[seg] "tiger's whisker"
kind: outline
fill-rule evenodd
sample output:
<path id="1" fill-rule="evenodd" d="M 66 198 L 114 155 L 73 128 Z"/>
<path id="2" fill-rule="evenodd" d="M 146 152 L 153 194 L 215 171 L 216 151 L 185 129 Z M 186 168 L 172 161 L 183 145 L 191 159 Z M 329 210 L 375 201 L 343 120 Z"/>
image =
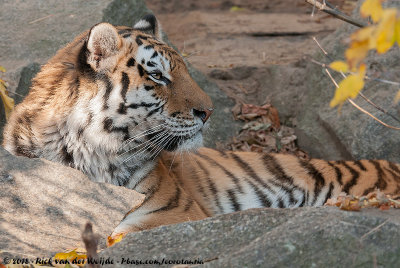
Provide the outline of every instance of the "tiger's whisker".
<path id="1" fill-rule="evenodd" d="M 137 158 L 137 156 L 141 154 L 143 152 L 153 144 L 158 142 L 166 136 L 164 135 L 168 135 L 168 133 L 164 132 L 157 134 L 156 136 L 149 140 L 145 143 L 138 146 L 137 147 L 143 146 L 137 151 L 131 155 L 126 159 L 122 162 L 126 162 L 132 159 L 133 158 Z"/>
<path id="2" fill-rule="evenodd" d="M 126 154 L 131 152 L 133 150 L 137 148 L 145 146 L 158 139 L 160 136 L 161 135 L 166 132 L 161 132 L 159 133 L 153 137 L 151 139 L 139 144 L 139 145 L 136 146 L 131 148 L 123 153 L 122 153 L 118 156 L 122 156 Z"/>

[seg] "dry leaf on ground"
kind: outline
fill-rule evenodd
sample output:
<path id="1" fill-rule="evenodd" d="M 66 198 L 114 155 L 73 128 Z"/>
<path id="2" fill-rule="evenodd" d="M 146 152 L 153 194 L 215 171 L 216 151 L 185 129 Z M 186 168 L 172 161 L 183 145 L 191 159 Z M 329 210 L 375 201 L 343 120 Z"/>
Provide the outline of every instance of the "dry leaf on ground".
<path id="1" fill-rule="evenodd" d="M 359 197 L 342 193 L 336 198 L 328 199 L 325 205 L 328 206 L 336 206 L 343 210 L 352 211 L 359 211 L 363 208 L 378 208 L 382 210 L 386 210 L 390 208 L 400 208 L 400 202 L 399 197 L 395 197 L 387 195 L 377 189 L 376 191 L 369 193 L 368 195 Z"/>
<path id="2" fill-rule="evenodd" d="M 292 153 L 303 159 L 308 159 L 308 155 L 304 152 L 298 149 L 296 142 L 297 138 L 293 128 L 287 126 L 281 125 L 278 110 L 270 104 L 265 104 L 261 106 L 250 104 L 238 104 L 231 110 L 236 120 L 240 120 L 245 122 L 240 132 L 240 133 L 226 146 L 219 149 L 224 149 L 244 151 L 249 151 L 263 153 L 277 152 Z"/>

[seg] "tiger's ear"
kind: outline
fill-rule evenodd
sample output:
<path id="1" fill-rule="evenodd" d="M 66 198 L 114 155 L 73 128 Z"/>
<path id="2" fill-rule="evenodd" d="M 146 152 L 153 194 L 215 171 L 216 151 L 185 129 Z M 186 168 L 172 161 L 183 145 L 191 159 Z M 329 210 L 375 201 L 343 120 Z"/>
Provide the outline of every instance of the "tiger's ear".
<path id="1" fill-rule="evenodd" d="M 94 70 L 103 70 L 112 68 L 116 63 L 116 57 L 114 57 L 117 53 L 120 47 L 122 42 L 115 27 L 108 23 L 101 23 L 96 25 L 90 30 L 87 43 L 88 56 L 87 60 Z"/>
<path id="2" fill-rule="evenodd" d="M 158 40 L 162 41 L 162 35 L 161 26 L 156 18 L 153 14 L 147 14 L 136 23 L 133 28 L 137 30 L 139 30 L 145 33 L 149 34 L 153 36 Z"/>

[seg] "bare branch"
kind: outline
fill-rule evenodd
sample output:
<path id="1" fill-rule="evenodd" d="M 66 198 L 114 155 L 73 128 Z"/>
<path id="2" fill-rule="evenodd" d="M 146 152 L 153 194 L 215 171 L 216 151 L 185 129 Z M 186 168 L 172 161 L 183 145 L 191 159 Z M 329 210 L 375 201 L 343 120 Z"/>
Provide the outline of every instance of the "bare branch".
<path id="1" fill-rule="evenodd" d="M 306 0 L 304 1 L 312 5 L 322 11 L 335 17 L 358 27 L 363 27 L 367 26 L 365 23 L 358 21 L 354 19 L 342 12 L 337 9 L 331 8 L 332 5 L 327 3 L 323 4 L 318 1 L 314 0 Z"/>

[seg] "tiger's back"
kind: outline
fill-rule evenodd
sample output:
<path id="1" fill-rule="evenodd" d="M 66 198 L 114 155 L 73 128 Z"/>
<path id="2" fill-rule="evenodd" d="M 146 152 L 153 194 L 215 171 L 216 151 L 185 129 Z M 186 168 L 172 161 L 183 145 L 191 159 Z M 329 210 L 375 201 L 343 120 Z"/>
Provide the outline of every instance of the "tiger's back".
<path id="1" fill-rule="evenodd" d="M 378 189 L 387 194 L 394 195 L 400 195 L 400 165 L 383 160 L 337 161 L 328 161 L 317 159 L 303 160 L 293 155 L 285 154 L 264 154 L 249 152 L 223 152 L 202 147 L 198 152 L 179 159 L 173 169 L 175 176 L 184 182 L 185 188 L 190 189 L 191 194 L 204 203 L 211 203 L 213 213 L 219 214 L 257 207 L 269 207 L 278 208 L 308 206 L 322 206 L 328 198 L 336 197 L 343 192 L 357 196 L 363 196 Z"/>

